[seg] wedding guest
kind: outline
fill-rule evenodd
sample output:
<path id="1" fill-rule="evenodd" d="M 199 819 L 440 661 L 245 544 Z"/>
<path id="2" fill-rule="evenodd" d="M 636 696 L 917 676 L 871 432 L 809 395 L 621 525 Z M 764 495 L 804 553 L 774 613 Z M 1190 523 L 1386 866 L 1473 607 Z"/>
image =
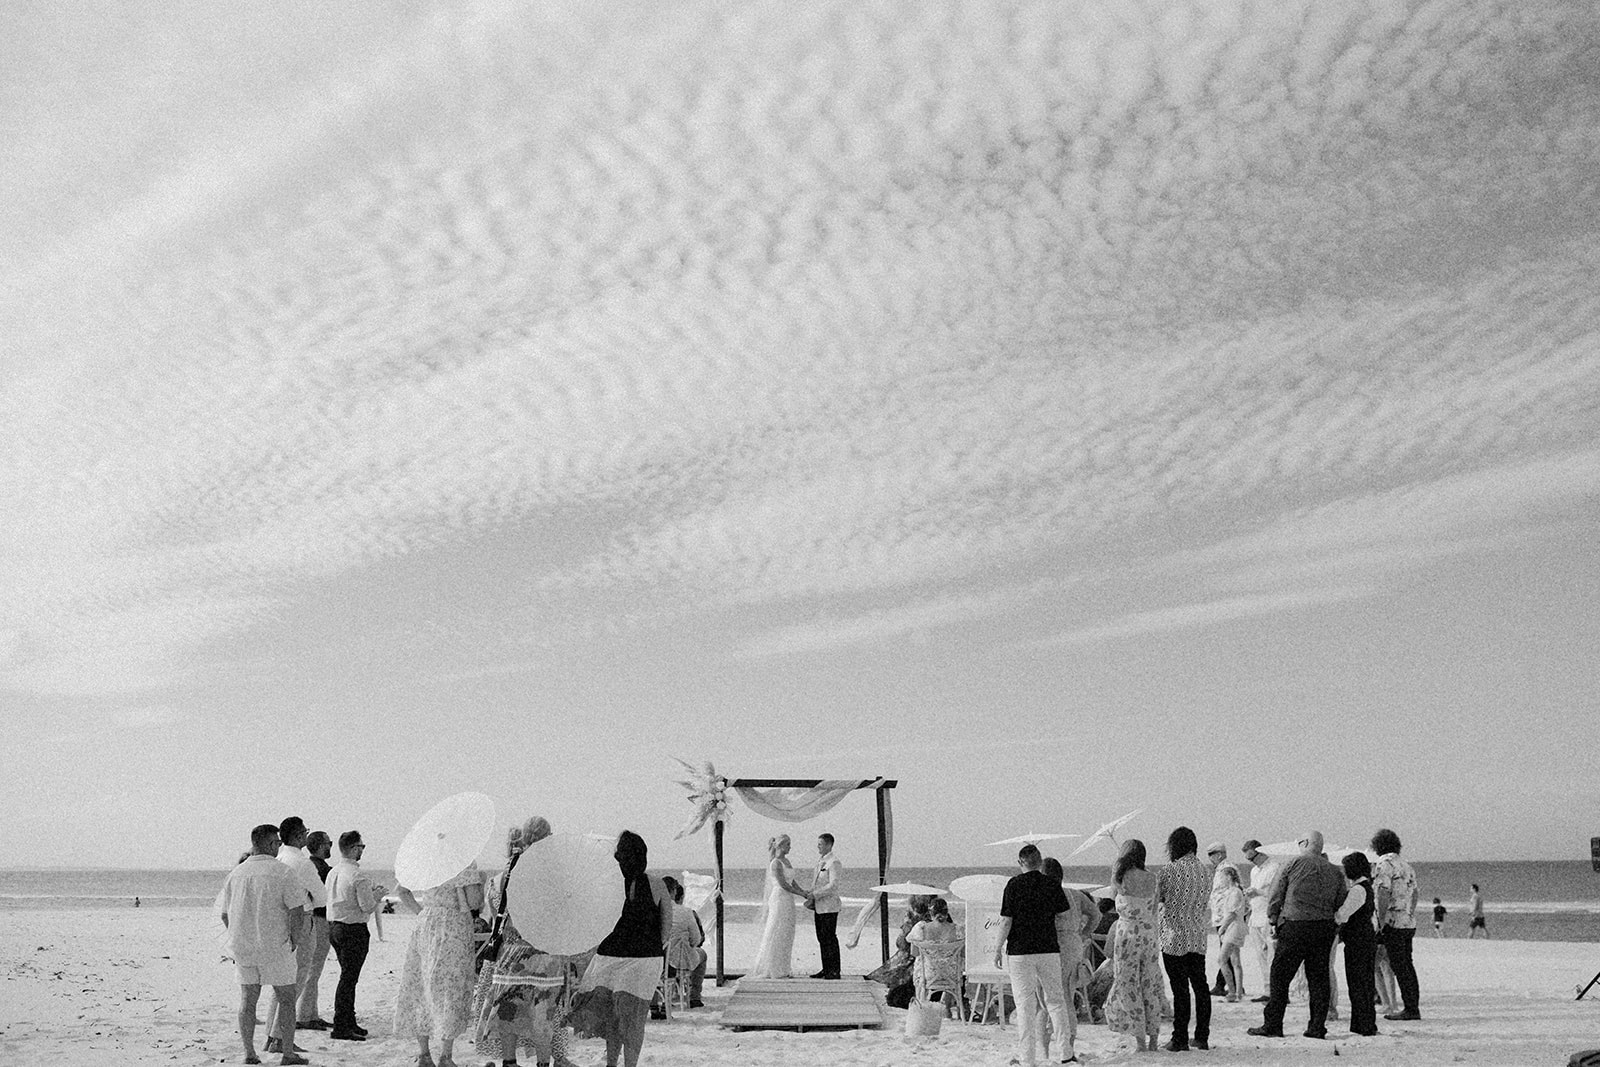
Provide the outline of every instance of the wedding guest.
<path id="1" fill-rule="evenodd" d="M 1280 869 L 1280 865 L 1260 849 L 1260 842 L 1252 838 L 1243 842 L 1242 851 L 1246 859 L 1252 865 L 1245 894 L 1251 909 L 1247 929 L 1247 939 L 1257 959 L 1259 973 L 1264 980 L 1270 975 L 1275 946 L 1275 935 L 1268 917 L 1268 908 L 1271 886 Z M 1270 998 L 1264 993 L 1252 999 L 1257 1003 L 1265 1003 Z"/>
<path id="2" fill-rule="evenodd" d="M 1160 908 L 1160 942 L 1163 964 L 1172 988 L 1174 1010 L 1172 1034 L 1165 1048 L 1169 1051 L 1184 1051 L 1191 1047 L 1208 1050 L 1211 1007 L 1209 987 L 1205 980 L 1205 961 L 1209 923 L 1209 902 L 1212 879 L 1212 869 L 1197 858 L 1198 843 L 1194 830 L 1181 825 L 1170 833 L 1166 846 L 1170 862 L 1159 871 L 1156 898 Z M 1193 992 L 1193 1040 L 1188 1035 Z"/>
<path id="3" fill-rule="evenodd" d="M 356 991 L 370 944 L 368 919 L 377 911 L 383 891 L 359 866 L 365 846 L 359 831 L 349 829 L 339 836 L 340 861 L 331 868 L 327 884 L 330 943 L 340 969 L 335 995 L 331 1038 L 339 1040 L 364 1040 L 368 1031 L 359 1025 L 356 1012 Z"/>
<path id="4" fill-rule="evenodd" d="M 309 834 L 304 822 L 299 816 L 289 816 L 279 824 L 281 844 L 276 858 L 291 870 L 306 893 L 307 904 L 297 917 L 303 928 L 296 932 L 297 957 L 296 996 L 285 1005 L 274 994 L 268 1009 L 267 1020 L 270 1033 L 277 1033 L 276 1015 L 282 1010 L 297 1015 L 299 994 L 309 978 L 315 954 L 315 940 L 312 929 L 312 908 L 326 906 L 326 889 L 305 848 Z M 266 1052 L 292 1051 L 277 1048 L 278 1037 L 269 1037 L 266 1044 Z M 304 1049 L 292 1049 L 300 1053 Z"/>
<path id="5" fill-rule="evenodd" d="M 300 993 L 297 1005 L 297 1030 L 329 1030 L 330 1024 L 320 1017 L 318 1004 L 320 978 L 331 946 L 326 906 L 315 906 L 312 910 L 313 953 L 309 972 Z M 312 831 L 307 837 L 306 852 L 321 881 L 326 886 L 330 870 L 331 840 L 327 832 Z"/>
<path id="6" fill-rule="evenodd" d="M 837 932 L 837 924 L 842 905 L 840 894 L 843 876 L 843 865 L 834 851 L 835 839 L 831 833 L 824 832 L 818 836 L 817 847 L 819 856 L 806 906 L 814 913 L 814 926 L 821 957 L 821 968 L 812 978 L 837 979 L 841 977 L 841 957 Z"/>
<path id="7" fill-rule="evenodd" d="M 1374 961 L 1376 938 L 1370 862 L 1363 852 L 1346 854 L 1341 863 L 1349 892 L 1335 916 L 1344 946 L 1346 982 L 1350 1000 L 1350 1031 L 1357 1035 L 1374 1036 L 1378 1033 L 1374 1003 L 1376 994 Z"/>
<path id="8" fill-rule="evenodd" d="M 866 980 L 883 983 L 887 987 L 886 1001 L 890 1007 L 906 1008 L 915 997 L 914 972 L 914 959 L 910 944 L 910 933 L 915 927 L 929 918 L 934 897 L 925 895 L 914 895 L 909 898 L 907 912 L 900 925 L 895 941 L 895 950 L 888 961 L 866 975 Z"/>
<path id="9" fill-rule="evenodd" d="M 1146 851 L 1142 840 L 1131 838 L 1123 842 L 1112 871 L 1117 917 L 1109 947 L 1113 979 L 1103 1010 L 1109 1028 L 1133 1036 L 1139 1051 L 1155 1051 L 1158 1047 L 1163 995 L 1160 952 L 1156 923 L 1157 878 L 1146 870 Z"/>
<path id="10" fill-rule="evenodd" d="M 1070 1036 L 1061 978 L 1060 951 L 1055 929 L 1055 917 L 1069 907 L 1059 880 L 1052 880 L 1042 872 L 1042 856 L 1035 844 L 1027 843 L 1018 852 L 1018 864 L 1023 870 L 1010 878 L 1002 894 L 1001 915 L 993 961 L 996 968 L 1003 967 L 1009 976 L 1019 1017 L 1018 1036 L 1023 1064 L 1036 1064 L 1037 1049 L 1048 1049 L 1044 1020 L 1039 1017 L 1038 1002 L 1042 998 L 1052 1033 Z M 1070 1037 L 1062 1046 L 1062 1063 L 1078 1062 Z"/>
<path id="11" fill-rule="evenodd" d="M 1269 917 L 1277 927 L 1277 943 L 1270 978 L 1269 1002 L 1265 1005 L 1262 1024 L 1247 1031 L 1254 1036 L 1283 1037 L 1282 1023 L 1289 999 L 1289 986 L 1296 972 L 1304 965 L 1309 989 L 1309 1016 L 1305 1037 L 1325 1039 L 1329 994 L 1329 958 L 1336 933 L 1335 914 L 1347 895 L 1343 875 L 1323 856 L 1323 835 L 1313 830 L 1300 840 L 1301 853 L 1287 865 L 1274 883 L 1269 901 Z"/>
<path id="12" fill-rule="evenodd" d="M 218 898 L 219 915 L 228 932 L 229 945 L 241 991 L 237 1020 L 246 1064 L 260 1064 L 254 1045 L 257 1005 L 263 984 L 271 987 L 282 1002 L 293 1005 L 297 970 L 296 941 L 302 928 L 301 918 L 308 904 L 304 888 L 291 870 L 275 860 L 281 842 L 279 827 L 263 823 L 251 831 L 252 852 L 229 873 Z M 294 1052 L 295 1012 L 279 1012 L 271 1038 L 282 1052 L 281 1064 L 304 1064 L 310 1061 Z"/>
<path id="13" fill-rule="evenodd" d="M 681 883 L 671 876 L 664 876 L 662 880 L 673 900 L 673 922 L 668 941 L 669 975 L 675 975 L 686 967 L 688 971 L 689 1009 L 703 1008 L 703 984 L 709 958 L 704 948 L 705 934 L 699 915 L 684 904 L 685 891 Z"/>
<path id="14" fill-rule="evenodd" d="M 487 911 L 494 917 L 475 996 L 475 1045 L 480 1054 L 501 1059 L 503 1064 L 516 1064 L 519 1043 L 526 1042 L 541 1066 L 566 1060 L 565 1028 L 561 1023 L 559 1006 L 561 986 L 544 986 L 516 980 L 535 977 L 562 978 L 569 964 L 566 958 L 541 952 L 524 938 L 507 911 L 510 902 L 509 879 L 519 863 L 538 862 L 523 857 L 530 847 L 552 834 L 550 823 L 536 814 L 508 834 L 506 867 L 492 882 Z"/>
<path id="15" fill-rule="evenodd" d="M 1077 1016 L 1076 1005 L 1080 992 L 1080 968 L 1084 967 L 1086 934 L 1099 920 L 1099 911 L 1092 899 L 1086 893 L 1063 885 L 1063 893 L 1069 905 L 1068 910 L 1055 916 L 1056 932 L 1061 958 L 1063 995 L 1067 1010 L 1069 1047 L 1075 1045 Z M 1053 856 L 1043 859 L 1042 869 L 1045 875 L 1059 884 L 1065 882 L 1065 874 L 1061 862 Z"/>
<path id="16" fill-rule="evenodd" d="M 649 1004 L 660 981 L 663 965 L 664 945 L 672 930 L 672 899 L 659 879 L 647 874 L 647 844 L 638 834 L 625 830 L 619 836 L 614 854 L 624 879 L 624 905 L 612 932 L 602 941 L 578 988 L 569 1022 L 580 1035 L 606 1039 L 605 1067 L 618 1067 L 619 1053 L 627 1067 L 636 1067 L 642 1047 Z"/>
<path id="17" fill-rule="evenodd" d="M 454 1041 L 469 1028 L 474 974 L 474 915 L 483 905 L 482 876 L 475 863 L 438 886 L 413 894 L 408 887 L 396 886 L 396 892 L 404 905 L 420 914 L 406 949 L 394 1014 L 395 1035 L 415 1038 L 418 1050 L 417 1067 L 435 1067 L 430 1042 L 437 1041 L 441 1051 L 436 1067 L 453 1067 Z"/>
<path id="18" fill-rule="evenodd" d="M 1225 864 L 1218 868 L 1219 876 L 1211 895 L 1211 919 L 1219 941 L 1219 976 L 1225 980 L 1224 994 L 1228 1002 L 1238 1002 L 1244 997 L 1241 950 L 1245 938 L 1249 912 L 1237 868 L 1230 864 Z"/>
<path id="19" fill-rule="evenodd" d="M 1225 842 L 1215 841 L 1206 847 L 1205 858 L 1213 873 L 1212 884 L 1212 893 L 1214 898 L 1224 879 L 1223 870 L 1230 866 L 1227 862 L 1227 852 Z M 1213 997 L 1225 996 L 1227 988 L 1226 976 L 1223 972 L 1223 962 L 1220 956 L 1218 970 L 1210 992 Z M 1235 977 L 1242 980 L 1242 974 Z"/>
<path id="20" fill-rule="evenodd" d="M 1379 942 L 1384 948 L 1399 989 L 1403 1007 L 1401 1011 L 1385 1013 L 1386 1020 L 1420 1021 L 1420 989 L 1413 958 L 1413 943 L 1415 935 L 1415 913 L 1418 899 L 1417 882 L 1413 868 L 1400 857 L 1401 843 L 1399 836 L 1391 829 L 1383 828 L 1376 832 L 1371 841 L 1371 848 L 1379 857 L 1373 876 Z"/>

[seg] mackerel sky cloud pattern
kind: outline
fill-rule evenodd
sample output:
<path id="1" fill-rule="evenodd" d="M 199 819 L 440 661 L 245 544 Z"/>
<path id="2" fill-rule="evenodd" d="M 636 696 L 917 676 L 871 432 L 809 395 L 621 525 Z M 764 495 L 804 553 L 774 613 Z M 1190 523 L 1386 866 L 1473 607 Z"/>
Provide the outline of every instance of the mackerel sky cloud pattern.
<path id="1" fill-rule="evenodd" d="M 518 662 L 548 669 L 595 636 L 701 631 L 747 664 L 957 632 L 1007 657 L 1307 610 L 1393 592 L 1450 560 L 1535 546 L 1595 523 L 1600 432 L 1600 15 L 1582 3 L 630 4 L 421 3 L 229 13 L 179 0 L 125 10 L 29 9 L 0 17 L 0 134 L 18 149 L 0 186 L 0 700 L 135 727 L 201 714 L 183 694 L 289 671 L 291 635 L 350 603 L 372 627 L 373 668 L 455 678 Z"/>

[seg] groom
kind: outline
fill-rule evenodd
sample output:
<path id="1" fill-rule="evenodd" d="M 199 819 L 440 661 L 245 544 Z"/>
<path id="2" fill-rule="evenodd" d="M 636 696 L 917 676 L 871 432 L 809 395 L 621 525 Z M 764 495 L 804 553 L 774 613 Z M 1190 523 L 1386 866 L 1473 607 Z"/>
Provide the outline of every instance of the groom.
<path id="1" fill-rule="evenodd" d="M 822 969 L 810 977 L 828 979 L 839 979 L 841 975 L 840 949 L 837 934 L 837 924 L 842 905 L 839 892 L 843 871 L 842 863 L 833 852 L 834 838 L 829 832 L 818 836 L 817 845 L 819 859 L 814 873 L 813 886 L 807 896 L 807 906 L 813 910 L 816 934 L 821 954 Z"/>

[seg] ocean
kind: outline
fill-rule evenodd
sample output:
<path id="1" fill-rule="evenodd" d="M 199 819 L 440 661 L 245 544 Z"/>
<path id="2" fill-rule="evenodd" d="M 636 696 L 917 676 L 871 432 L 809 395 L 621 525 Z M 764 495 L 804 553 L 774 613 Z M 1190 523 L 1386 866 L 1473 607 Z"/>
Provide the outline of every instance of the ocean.
<path id="1" fill-rule="evenodd" d="M 1446 936 L 1464 937 L 1467 930 L 1466 898 L 1473 881 L 1481 885 L 1487 921 L 1491 937 L 1518 940 L 1587 942 L 1600 940 L 1600 875 L 1585 861 L 1464 861 L 1415 863 L 1422 898 L 1418 913 L 1420 937 L 1432 936 L 1430 902 L 1437 895 L 1449 911 L 1445 926 Z M 221 870 L 45 869 L 0 869 L 0 909 L 69 910 L 83 908 L 131 907 L 136 896 L 143 907 L 209 908 L 227 871 Z M 730 869 L 725 872 L 728 919 L 736 922 L 753 920 L 758 907 L 763 873 L 760 869 Z M 1014 868 L 943 867 L 892 867 L 889 880 L 945 886 L 961 875 L 977 873 L 1014 874 Z M 875 883 L 866 871 L 847 871 L 845 899 L 865 902 L 867 889 Z M 1066 867 L 1068 881 L 1103 884 L 1109 875 L 1105 866 Z M 373 870 L 376 879 L 393 886 L 393 872 Z"/>

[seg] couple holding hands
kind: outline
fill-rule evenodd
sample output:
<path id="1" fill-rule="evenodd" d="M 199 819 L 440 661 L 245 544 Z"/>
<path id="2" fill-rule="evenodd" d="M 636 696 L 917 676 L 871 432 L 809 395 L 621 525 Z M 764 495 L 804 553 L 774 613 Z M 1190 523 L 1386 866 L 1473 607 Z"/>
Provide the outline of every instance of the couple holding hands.
<path id="1" fill-rule="evenodd" d="M 821 955 L 822 969 L 811 977 L 838 980 L 841 968 L 837 924 L 842 904 L 839 891 L 843 870 L 842 863 L 833 852 L 834 838 L 827 832 L 817 838 L 818 859 L 809 891 L 794 880 L 793 866 L 787 857 L 792 844 L 787 834 L 781 834 L 768 841 L 769 858 L 764 885 L 761 921 L 762 935 L 756 961 L 748 977 L 765 978 L 793 977 L 791 959 L 797 919 L 797 899 L 803 899 L 807 909 L 813 911 L 816 933 Z"/>

